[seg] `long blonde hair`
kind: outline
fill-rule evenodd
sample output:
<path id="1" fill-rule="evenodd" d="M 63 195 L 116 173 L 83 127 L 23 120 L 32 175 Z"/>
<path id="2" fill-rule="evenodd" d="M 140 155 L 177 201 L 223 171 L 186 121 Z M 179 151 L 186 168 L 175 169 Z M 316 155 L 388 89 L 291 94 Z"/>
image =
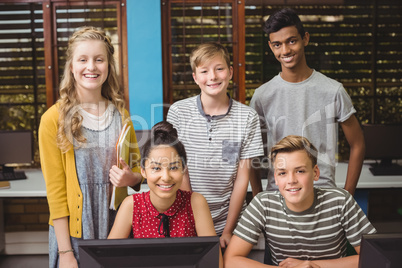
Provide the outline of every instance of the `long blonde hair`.
<path id="1" fill-rule="evenodd" d="M 121 115 L 124 115 L 124 105 L 125 107 L 124 97 L 119 85 L 115 60 L 113 56 L 114 52 L 114 48 L 110 39 L 103 30 L 93 27 L 82 27 L 73 33 L 68 42 L 68 47 L 66 53 L 66 60 L 63 77 L 60 83 L 60 97 L 58 101 L 59 105 L 59 113 L 57 137 L 57 142 L 58 146 L 62 152 L 66 152 L 72 148 L 74 138 L 77 141 L 79 146 L 87 141 L 82 134 L 81 128 L 83 117 L 77 112 L 80 104 L 75 86 L 75 80 L 71 71 L 71 67 L 74 51 L 77 43 L 82 41 L 97 40 L 104 41 L 105 47 L 107 52 L 108 66 L 108 76 L 102 87 L 101 96 L 113 103 Z"/>

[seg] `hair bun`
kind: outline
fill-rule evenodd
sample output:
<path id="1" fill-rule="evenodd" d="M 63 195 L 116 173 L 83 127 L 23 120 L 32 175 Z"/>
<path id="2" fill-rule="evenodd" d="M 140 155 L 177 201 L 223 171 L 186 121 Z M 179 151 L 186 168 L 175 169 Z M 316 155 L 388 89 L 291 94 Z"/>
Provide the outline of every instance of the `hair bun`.
<path id="1" fill-rule="evenodd" d="M 164 140 L 170 138 L 170 139 L 173 138 L 177 139 L 178 137 L 177 131 L 170 122 L 162 121 L 153 126 L 153 134 L 154 138 L 160 138 Z"/>
<path id="2" fill-rule="evenodd" d="M 182 161 L 183 167 L 186 166 L 187 161 L 187 157 L 184 145 L 180 141 L 178 138 L 178 131 L 174 128 L 172 124 L 166 121 L 161 121 L 153 126 L 151 130 L 151 134 L 146 142 L 142 148 L 141 167 L 145 169 L 145 163 L 149 156 L 151 151 L 155 148 L 159 146 L 168 146 L 174 148 Z"/>

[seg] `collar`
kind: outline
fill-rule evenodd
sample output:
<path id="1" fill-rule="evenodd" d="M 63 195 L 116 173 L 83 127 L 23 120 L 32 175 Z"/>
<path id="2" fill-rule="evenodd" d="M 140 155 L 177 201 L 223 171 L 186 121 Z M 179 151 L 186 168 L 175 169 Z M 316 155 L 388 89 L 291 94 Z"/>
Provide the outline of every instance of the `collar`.
<path id="1" fill-rule="evenodd" d="M 216 115 L 212 116 L 207 114 L 206 115 L 203 109 L 202 110 L 201 94 L 199 94 L 196 98 L 197 103 L 197 107 L 201 115 L 207 119 L 212 120 L 217 120 L 222 118 L 226 116 L 230 111 L 232 106 L 233 100 L 229 94 L 228 92 L 227 95 L 229 99 L 229 105 L 228 109 L 226 113 L 221 115 Z"/>
<path id="2" fill-rule="evenodd" d="M 176 194 L 176 198 L 174 202 L 171 207 L 167 210 L 162 213 L 166 215 L 168 216 L 172 216 L 176 214 L 181 208 L 182 201 L 183 197 L 182 195 L 182 191 L 179 189 Z M 158 212 L 151 202 L 150 197 L 150 191 L 149 191 L 145 193 L 145 205 L 147 209 L 151 216 L 160 218 L 160 212 Z"/>

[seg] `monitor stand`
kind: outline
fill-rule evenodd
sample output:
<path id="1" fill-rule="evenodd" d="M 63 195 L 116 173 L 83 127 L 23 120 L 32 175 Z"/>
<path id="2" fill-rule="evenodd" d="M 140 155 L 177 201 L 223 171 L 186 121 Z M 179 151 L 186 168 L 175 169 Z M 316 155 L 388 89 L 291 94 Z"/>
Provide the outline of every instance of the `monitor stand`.
<path id="1" fill-rule="evenodd" d="M 25 172 L 23 171 L 16 171 L 15 172 L 14 167 L 10 167 L 5 165 L 2 165 L 2 169 L 0 173 L 0 181 L 20 180 L 27 178 Z"/>
<path id="2" fill-rule="evenodd" d="M 369 169 L 374 176 L 388 175 L 392 176 L 393 175 L 402 175 L 402 166 L 397 163 L 392 163 L 392 159 L 384 159 L 379 163 L 371 164 L 371 166 Z"/>

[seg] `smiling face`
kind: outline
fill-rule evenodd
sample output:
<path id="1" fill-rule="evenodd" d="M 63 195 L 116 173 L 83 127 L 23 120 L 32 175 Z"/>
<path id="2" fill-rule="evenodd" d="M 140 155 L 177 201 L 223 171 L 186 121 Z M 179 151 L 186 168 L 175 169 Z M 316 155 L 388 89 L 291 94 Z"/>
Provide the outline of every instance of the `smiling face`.
<path id="1" fill-rule="evenodd" d="M 197 83 L 201 90 L 202 94 L 205 94 L 209 96 L 219 96 L 226 95 L 228 85 L 229 87 L 229 82 L 232 77 L 233 73 L 233 68 L 228 66 L 225 60 L 220 55 L 216 55 L 216 56 L 205 62 L 196 67 L 195 73 L 193 73 L 193 77 L 195 82 Z"/>
<path id="2" fill-rule="evenodd" d="M 302 38 L 295 26 L 289 26 L 283 28 L 276 32 L 274 32 L 269 35 L 269 45 L 276 58 L 281 64 L 283 73 L 289 70 L 303 68 L 307 66 L 306 62 L 304 48 L 308 45 L 309 39 L 309 35 L 307 31 L 303 38 Z"/>
<path id="3" fill-rule="evenodd" d="M 181 158 L 173 147 L 166 145 L 160 145 L 151 149 L 145 162 L 144 168 L 141 168 L 141 173 L 143 177 L 147 179 L 147 182 L 150 189 L 150 195 L 151 201 L 155 208 L 160 212 L 164 212 L 172 205 L 175 200 L 177 191 L 180 187 L 183 179 L 184 170 Z"/>
<path id="4" fill-rule="evenodd" d="M 301 212 L 306 210 L 313 204 L 314 198 L 314 181 L 318 180 L 320 172 L 317 165 L 313 166 L 312 161 L 304 150 L 299 150 L 292 152 L 281 152 L 277 154 L 274 164 L 275 172 L 274 170 L 275 182 L 284 198 L 289 209 L 295 212 Z"/>
<path id="5" fill-rule="evenodd" d="M 108 60 L 107 53 L 104 42 L 99 40 L 90 40 L 86 41 L 81 41 L 76 44 L 73 55 L 71 66 L 71 71 L 73 74 L 75 81 L 75 86 L 78 94 L 81 98 L 90 94 L 101 94 L 102 85 L 106 80 L 108 76 Z"/>

